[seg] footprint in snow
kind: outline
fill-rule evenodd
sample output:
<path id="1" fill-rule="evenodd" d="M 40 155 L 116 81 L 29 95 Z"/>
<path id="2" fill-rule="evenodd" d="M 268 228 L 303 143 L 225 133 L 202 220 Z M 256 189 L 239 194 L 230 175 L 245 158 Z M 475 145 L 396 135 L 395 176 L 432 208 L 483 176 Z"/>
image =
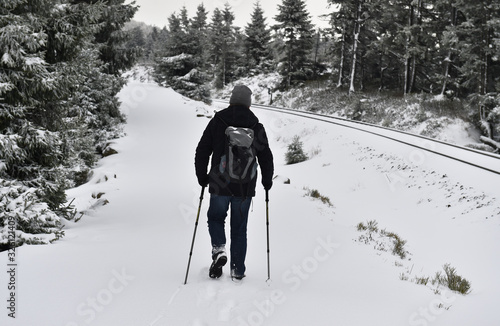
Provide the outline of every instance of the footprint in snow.
<path id="1" fill-rule="evenodd" d="M 218 294 L 218 290 L 215 284 L 210 284 L 204 285 L 198 290 L 197 295 L 197 302 L 198 306 L 209 306 L 215 301 Z"/>
<path id="2" fill-rule="evenodd" d="M 224 321 L 226 322 L 231 320 L 231 312 L 236 306 L 236 305 L 235 301 L 231 300 L 230 300 L 226 302 L 219 311 L 218 316 L 218 320 L 220 321 Z"/>

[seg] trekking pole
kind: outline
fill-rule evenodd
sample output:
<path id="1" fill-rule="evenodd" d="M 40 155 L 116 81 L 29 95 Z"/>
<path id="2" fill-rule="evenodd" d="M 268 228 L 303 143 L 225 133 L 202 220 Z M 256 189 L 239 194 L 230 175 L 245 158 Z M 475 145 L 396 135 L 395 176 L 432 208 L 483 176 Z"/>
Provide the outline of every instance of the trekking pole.
<path id="1" fill-rule="evenodd" d="M 270 191 L 266 190 L 266 199 L 265 197 L 266 205 L 266 219 L 267 239 L 267 268 L 268 278 L 266 281 L 266 282 L 270 281 L 270 258 L 269 239 L 269 209 L 268 205 L 269 201 L 269 192 Z"/>
<path id="2" fill-rule="evenodd" d="M 202 186 L 202 188 L 200 198 L 197 215 L 195 223 L 195 226 L 190 250 L 189 257 L 186 274 L 185 278 L 184 285 L 188 282 L 187 281 L 190 265 L 192 255 L 195 239 L 197 229 L 199 218 L 202 203 L 205 187 L 206 186 Z"/>

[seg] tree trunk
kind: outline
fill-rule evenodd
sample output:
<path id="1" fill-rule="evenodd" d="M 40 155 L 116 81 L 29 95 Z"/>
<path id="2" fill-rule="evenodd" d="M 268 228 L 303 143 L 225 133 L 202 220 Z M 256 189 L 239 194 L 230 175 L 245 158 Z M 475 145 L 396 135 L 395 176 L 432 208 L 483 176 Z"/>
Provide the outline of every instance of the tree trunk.
<path id="1" fill-rule="evenodd" d="M 450 50 L 449 49 L 447 57 L 445 59 L 445 65 L 444 74 L 443 83 L 440 95 L 444 95 L 446 91 L 449 75 L 451 59 L 452 51 Z"/>
<path id="2" fill-rule="evenodd" d="M 417 77 L 417 55 L 413 54 L 412 58 L 411 69 L 410 91 L 412 93 L 415 88 L 415 84 Z M 416 25 L 421 26 L 422 26 L 422 0 L 418 0 L 417 7 L 415 11 L 416 21 Z M 414 42 L 416 47 L 419 43 L 419 34 L 416 34 Z"/>
<path id="3" fill-rule="evenodd" d="M 226 58 L 224 58 L 223 67 L 223 86 L 226 86 Z"/>
<path id="4" fill-rule="evenodd" d="M 496 153 L 500 152 L 500 143 L 499 143 L 488 137 L 482 136 L 480 138 L 481 142 L 490 146 L 494 149 Z"/>
<path id="5" fill-rule="evenodd" d="M 415 25 L 422 26 L 422 0 L 418 0 L 416 7 L 412 6 L 411 13 L 410 24 L 410 28 Z M 411 56 L 411 69 L 409 77 L 408 93 L 413 92 L 415 88 L 417 69 L 417 56 L 414 52 Z M 417 47 L 419 42 L 418 32 L 413 40 L 414 46 Z"/>
<path id="6" fill-rule="evenodd" d="M 339 88 L 342 86 L 343 74 L 344 67 L 345 55 L 346 29 L 346 24 L 345 22 L 343 23 L 342 32 L 341 51 L 339 73 L 337 85 L 336 87 Z"/>
<path id="7" fill-rule="evenodd" d="M 385 71 L 387 68 L 387 66 L 383 67 L 382 66 L 382 58 L 380 61 L 380 80 L 379 87 L 378 91 L 381 92 L 383 90 L 384 86 L 384 75 Z"/>
<path id="8" fill-rule="evenodd" d="M 414 85 L 414 77 L 416 69 L 416 61 L 415 54 L 411 54 L 411 48 L 414 41 L 412 37 L 412 28 L 415 22 L 415 5 L 410 4 L 409 8 L 408 23 L 408 32 L 406 46 L 405 74 L 404 89 L 404 95 L 411 93 Z"/>
<path id="9" fill-rule="evenodd" d="M 450 67 L 452 62 L 452 51 L 451 44 L 447 56 L 445 60 L 445 65 L 443 83 L 441 92 L 441 96 L 445 94 L 449 78 L 450 71 Z M 452 3 L 451 8 L 451 14 L 450 23 L 454 30 L 455 25 L 456 27 L 457 12 L 456 8 L 455 8 Z"/>
<path id="10" fill-rule="evenodd" d="M 355 92 L 355 88 L 354 85 L 356 69 L 357 55 L 357 51 L 359 39 L 360 30 L 361 22 L 362 4 L 362 0 L 358 1 L 358 7 L 356 16 L 356 20 L 354 24 L 353 50 L 353 57 L 352 61 L 351 70 L 350 83 L 349 94 Z"/>
<path id="11" fill-rule="evenodd" d="M 411 27 L 413 23 L 413 6 L 410 5 L 408 19 L 408 33 L 406 41 L 406 47 L 405 64 L 404 75 L 405 73 L 404 80 L 404 86 L 403 91 L 405 95 L 409 93 L 410 68 L 411 55 L 410 54 L 410 42 L 412 41 L 411 34 Z"/>
<path id="12" fill-rule="evenodd" d="M 289 47 L 288 56 L 288 63 L 287 80 L 287 88 L 290 88 L 291 86 L 291 78 L 292 64 L 291 59 L 292 61 L 292 46 L 290 43 Z"/>
<path id="13" fill-rule="evenodd" d="M 361 71 L 360 80 L 360 91 L 364 91 L 365 89 L 364 81 L 365 79 L 365 70 L 363 56 L 360 56 L 360 60 L 359 58 L 360 64 L 359 63 L 360 69 L 360 73 Z"/>
<path id="14" fill-rule="evenodd" d="M 316 40 L 316 44 L 314 56 L 314 60 L 313 75 L 314 73 L 313 79 L 318 81 L 318 89 L 319 87 L 319 83 L 317 71 L 318 67 L 317 66 L 318 55 L 321 38 L 320 30 L 318 28 Z"/>

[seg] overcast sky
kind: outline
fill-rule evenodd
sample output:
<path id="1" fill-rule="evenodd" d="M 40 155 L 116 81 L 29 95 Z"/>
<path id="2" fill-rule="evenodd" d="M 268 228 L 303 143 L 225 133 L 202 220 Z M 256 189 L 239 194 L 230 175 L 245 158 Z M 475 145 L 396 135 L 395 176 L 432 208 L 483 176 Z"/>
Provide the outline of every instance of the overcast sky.
<path id="1" fill-rule="evenodd" d="M 189 17 L 192 18 L 196 13 L 197 8 L 202 2 L 209 13 L 209 23 L 211 20 L 211 16 L 215 8 L 223 9 L 226 2 L 230 4 L 235 15 L 235 25 L 241 27 L 245 27 L 250 21 L 255 1 L 251 0 L 135 0 L 136 4 L 140 6 L 139 10 L 135 15 L 134 20 L 139 21 L 162 28 L 168 24 L 168 17 L 174 12 L 179 13 L 183 6 L 187 8 Z M 309 0 L 304 2 L 306 2 L 308 10 L 314 24 L 320 27 L 327 27 L 328 23 L 322 20 L 317 16 L 328 13 L 332 10 L 328 8 L 328 0 Z M 282 0 L 262 0 L 260 3 L 266 17 L 267 24 L 274 24 L 273 16 L 276 16 L 278 4 L 282 4 Z M 126 3 L 132 2 L 132 0 L 127 0 Z"/>

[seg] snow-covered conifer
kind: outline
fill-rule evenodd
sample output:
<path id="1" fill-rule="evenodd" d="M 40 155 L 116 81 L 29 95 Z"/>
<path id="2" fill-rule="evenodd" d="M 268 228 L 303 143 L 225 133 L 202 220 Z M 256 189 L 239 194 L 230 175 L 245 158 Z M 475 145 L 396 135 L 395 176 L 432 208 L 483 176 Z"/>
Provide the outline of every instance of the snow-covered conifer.
<path id="1" fill-rule="evenodd" d="M 264 16 L 264 12 L 261 7 L 259 2 L 257 2 L 254 7 L 251 17 L 251 22 L 246 26 L 245 31 L 246 36 L 245 40 L 245 44 L 247 59 L 246 57 L 247 63 L 246 64 L 249 70 L 259 67 L 259 71 L 262 72 L 262 64 L 264 64 L 270 59 L 271 55 L 270 47 L 271 35 L 266 23 L 266 19 Z"/>
<path id="2" fill-rule="evenodd" d="M 302 0 L 283 0 L 282 4 L 278 5 L 279 12 L 275 18 L 277 22 L 274 28 L 282 33 L 284 40 L 284 44 L 282 49 L 283 55 L 280 61 L 281 65 L 280 72 L 283 78 L 283 86 L 288 87 L 302 80 L 305 80 L 309 74 L 313 74 L 310 68 L 310 61 L 308 58 L 313 46 L 313 27 L 310 16 L 306 8 L 306 3 Z"/>

